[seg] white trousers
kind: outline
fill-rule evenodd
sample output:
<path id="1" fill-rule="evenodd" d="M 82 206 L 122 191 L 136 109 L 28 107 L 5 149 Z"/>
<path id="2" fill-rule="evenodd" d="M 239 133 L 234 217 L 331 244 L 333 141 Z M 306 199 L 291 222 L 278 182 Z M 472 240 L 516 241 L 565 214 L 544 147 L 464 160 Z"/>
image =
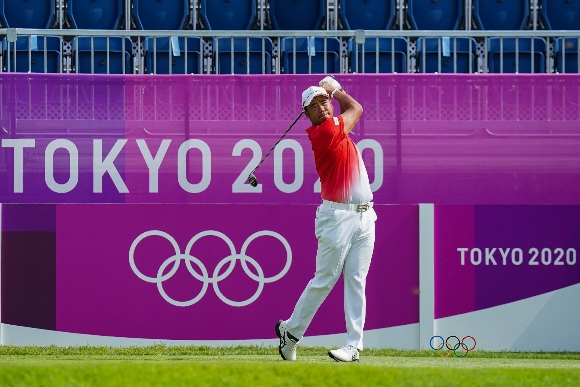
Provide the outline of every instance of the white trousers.
<path id="1" fill-rule="evenodd" d="M 344 272 L 344 310 L 347 336 L 346 343 L 363 350 L 363 331 L 366 314 L 366 300 L 365 295 L 366 279 L 370 265 L 375 241 L 375 222 L 377 218 L 375 211 L 371 208 L 364 212 L 331 208 L 324 203 L 317 208 L 315 226 L 315 233 L 318 240 L 318 248 L 316 258 L 316 271 L 314 277 L 309 282 L 300 297 L 291 316 L 287 321 L 286 327 L 291 334 L 299 339 L 303 337 L 316 312 L 328 295 L 338 280 L 342 272 Z"/>

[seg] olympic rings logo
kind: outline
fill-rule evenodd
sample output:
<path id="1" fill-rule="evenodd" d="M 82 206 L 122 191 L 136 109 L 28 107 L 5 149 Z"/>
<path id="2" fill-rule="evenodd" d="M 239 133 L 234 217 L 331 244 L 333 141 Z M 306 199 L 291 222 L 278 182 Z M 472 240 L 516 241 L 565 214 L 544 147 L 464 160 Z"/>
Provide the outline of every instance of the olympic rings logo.
<path id="1" fill-rule="evenodd" d="M 152 230 L 140 234 L 132 243 L 129 252 L 129 262 L 132 270 L 141 280 L 151 283 L 155 283 L 161 296 L 169 303 L 176 306 L 184 307 L 194 305 L 204 296 L 211 283 L 215 293 L 223 302 L 231 306 L 242 307 L 252 303 L 260 296 L 265 283 L 275 282 L 283 277 L 289 270 L 292 259 L 292 252 L 289 244 L 286 239 L 276 232 L 265 230 L 257 232 L 249 236 L 244 243 L 238 255 L 232 241 L 223 233 L 212 230 L 201 232 L 194 236 L 188 243 L 182 254 L 179 246 L 173 237 L 164 231 Z M 286 262 L 284 267 L 277 275 L 270 277 L 265 277 L 262 269 L 256 260 L 246 255 L 246 251 L 251 242 L 262 236 L 270 236 L 280 240 L 286 251 Z M 155 277 L 146 276 L 136 266 L 134 256 L 138 244 L 144 239 L 153 236 L 161 237 L 169 241 L 174 250 L 175 254 L 164 261 L 159 268 Z M 192 299 L 185 301 L 174 300 L 164 291 L 163 282 L 171 278 L 179 268 L 182 260 L 184 261 L 187 269 L 192 276 L 203 283 L 200 293 Z M 247 276 L 258 283 L 258 287 L 255 293 L 245 301 L 233 301 L 228 298 L 220 291 L 218 283 L 228 277 L 233 271 L 238 260 Z M 205 236 L 214 236 L 222 239 L 230 249 L 230 254 L 219 262 L 215 268 L 210 278 L 207 268 L 198 258 L 190 254 L 192 248 L 195 243 Z M 229 267 L 220 275 L 220 270 L 229 262 Z M 257 275 L 250 270 L 248 264 L 252 265 Z M 174 264 L 169 271 L 165 273 L 167 266 Z M 195 270 L 192 264 L 196 265 L 201 273 Z"/>
<path id="2" fill-rule="evenodd" d="M 461 358 L 465 357 L 470 352 L 474 350 L 476 346 L 476 339 L 472 336 L 464 336 L 461 340 L 456 336 L 449 336 L 444 340 L 442 336 L 436 335 L 430 339 L 430 347 L 438 352 L 439 356 L 446 358 L 450 356 L 453 353 L 456 357 Z M 446 354 L 440 350 L 447 350 Z M 434 342 L 439 342 L 435 347 Z M 472 345 L 470 347 L 468 343 Z M 466 338 L 468 340 L 466 343 Z M 439 339 L 441 340 L 434 340 Z"/>

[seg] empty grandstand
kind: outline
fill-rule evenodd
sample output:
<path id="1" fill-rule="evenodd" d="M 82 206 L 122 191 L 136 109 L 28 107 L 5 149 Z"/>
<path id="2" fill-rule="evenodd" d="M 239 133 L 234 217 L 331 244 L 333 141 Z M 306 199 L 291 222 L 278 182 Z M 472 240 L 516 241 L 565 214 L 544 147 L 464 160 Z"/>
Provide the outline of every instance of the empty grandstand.
<path id="1" fill-rule="evenodd" d="M 304 0 L 295 1 L 275 0 L 178 0 L 172 1 L 138 0 L 0 0 L 1 72 L 138 74 L 280 74 L 345 73 L 560 73 L 578 72 L 580 57 L 578 49 L 580 38 L 580 6 L 578 2 L 558 0 Z"/>

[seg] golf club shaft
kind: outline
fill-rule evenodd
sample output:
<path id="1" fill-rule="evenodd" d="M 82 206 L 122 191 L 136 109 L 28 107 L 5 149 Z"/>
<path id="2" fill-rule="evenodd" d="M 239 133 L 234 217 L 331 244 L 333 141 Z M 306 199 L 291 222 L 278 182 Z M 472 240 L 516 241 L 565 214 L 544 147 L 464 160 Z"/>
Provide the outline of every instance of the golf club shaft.
<path id="1" fill-rule="evenodd" d="M 274 145 L 261 160 L 256 167 L 257 168 L 254 168 L 250 174 L 250 176 L 254 174 L 254 173 L 262 163 L 275 148 L 287 134 L 292 128 L 304 113 L 304 111 L 303 110 L 300 114 L 280 138 Z"/>

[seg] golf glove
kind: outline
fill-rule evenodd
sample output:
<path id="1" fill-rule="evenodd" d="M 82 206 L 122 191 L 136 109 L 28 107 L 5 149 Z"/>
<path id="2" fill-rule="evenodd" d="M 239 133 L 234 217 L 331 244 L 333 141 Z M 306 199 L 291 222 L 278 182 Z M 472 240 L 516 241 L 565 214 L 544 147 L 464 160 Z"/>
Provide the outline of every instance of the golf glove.
<path id="1" fill-rule="evenodd" d="M 319 86 L 321 86 L 325 83 L 331 84 L 329 85 L 335 89 L 343 90 L 339 82 L 331 76 L 327 76 L 324 78 L 319 82 Z"/>

